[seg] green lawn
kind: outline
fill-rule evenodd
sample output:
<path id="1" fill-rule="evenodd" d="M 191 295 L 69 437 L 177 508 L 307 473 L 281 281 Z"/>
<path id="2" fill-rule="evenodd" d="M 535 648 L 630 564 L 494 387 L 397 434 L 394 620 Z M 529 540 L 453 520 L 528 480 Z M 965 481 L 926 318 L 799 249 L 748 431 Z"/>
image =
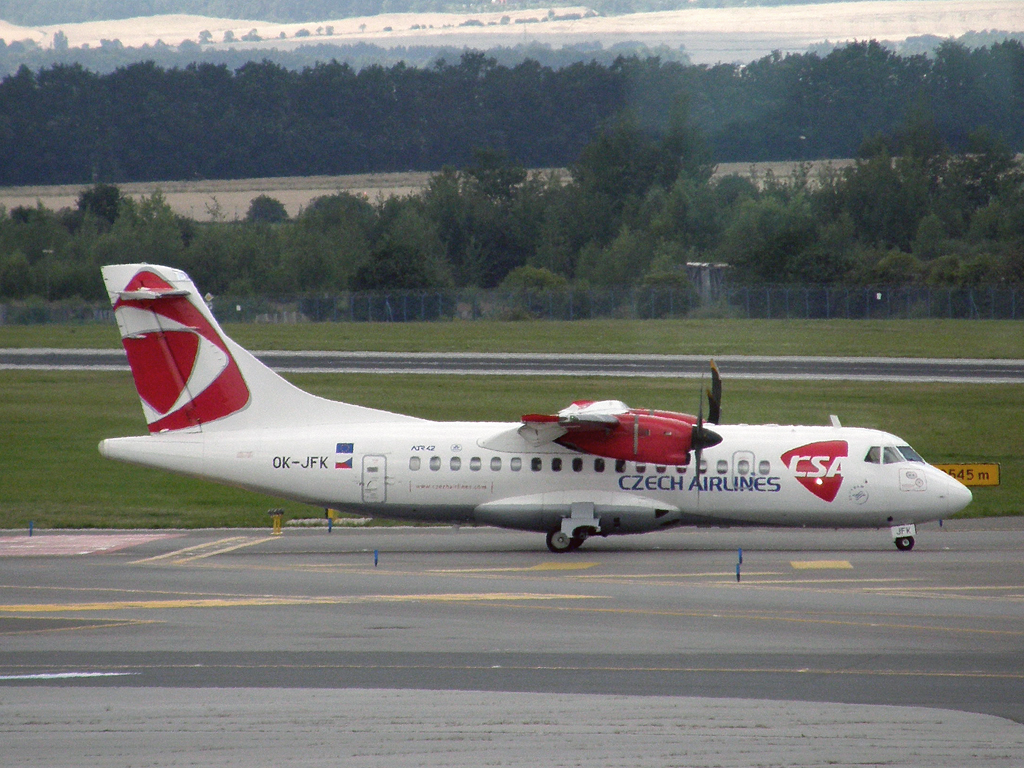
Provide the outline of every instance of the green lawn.
<path id="1" fill-rule="evenodd" d="M 101 438 L 145 433 L 144 418 L 128 373 L 0 371 L 0 467 L 0 528 L 25 528 L 30 520 L 40 527 L 163 527 L 268 526 L 267 509 L 284 505 L 290 517 L 319 516 L 322 511 L 220 486 L 103 460 L 95 448 Z M 969 515 L 1020 514 L 1024 508 L 1024 450 L 1024 387 L 932 384 L 725 381 L 724 421 L 827 424 L 830 413 L 838 414 L 845 425 L 884 428 L 905 438 L 932 462 L 995 461 L 1002 463 L 1002 486 L 976 489 Z M 516 420 L 527 412 L 552 412 L 579 398 L 620 398 L 633 405 L 694 412 L 699 391 L 696 382 L 647 379 L 338 375 L 298 375 L 288 377 L 298 385 L 323 396 L 438 419 Z"/>
<path id="2" fill-rule="evenodd" d="M 258 350 L 305 350 L 559 352 L 724 355 L 817 355 L 998 358 L 1024 358 L 1024 323 L 1017 321 L 920 320 L 704 320 L 608 320 L 499 322 L 495 321 L 464 321 L 395 324 L 379 323 L 320 323 L 291 325 L 225 324 L 225 331 L 243 346 Z M 114 325 L 56 325 L 52 326 L 0 326 L 0 347 L 58 347 L 117 348 L 120 340 Z"/>

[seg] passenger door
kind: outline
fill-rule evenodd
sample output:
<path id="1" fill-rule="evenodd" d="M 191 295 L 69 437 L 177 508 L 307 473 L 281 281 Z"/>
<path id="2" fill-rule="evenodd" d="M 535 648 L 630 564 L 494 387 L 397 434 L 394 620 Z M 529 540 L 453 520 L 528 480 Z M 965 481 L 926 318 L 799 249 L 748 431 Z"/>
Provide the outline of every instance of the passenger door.
<path id="1" fill-rule="evenodd" d="M 386 457 L 382 455 L 364 455 L 362 461 L 362 502 L 367 503 L 384 503 L 386 499 Z"/>

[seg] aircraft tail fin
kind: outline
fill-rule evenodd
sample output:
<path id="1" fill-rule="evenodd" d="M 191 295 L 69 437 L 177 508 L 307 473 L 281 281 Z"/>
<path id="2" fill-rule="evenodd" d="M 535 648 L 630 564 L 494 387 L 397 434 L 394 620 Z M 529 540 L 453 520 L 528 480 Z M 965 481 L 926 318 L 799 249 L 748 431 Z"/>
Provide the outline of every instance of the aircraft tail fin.
<path id="1" fill-rule="evenodd" d="M 106 265 L 102 271 L 134 380 L 151 433 L 184 430 L 228 429 L 345 422 L 411 419 L 406 417 L 369 408 L 326 400 L 302 391 L 277 375 L 226 335 L 187 274 L 174 268 L 146 264 Z"/>

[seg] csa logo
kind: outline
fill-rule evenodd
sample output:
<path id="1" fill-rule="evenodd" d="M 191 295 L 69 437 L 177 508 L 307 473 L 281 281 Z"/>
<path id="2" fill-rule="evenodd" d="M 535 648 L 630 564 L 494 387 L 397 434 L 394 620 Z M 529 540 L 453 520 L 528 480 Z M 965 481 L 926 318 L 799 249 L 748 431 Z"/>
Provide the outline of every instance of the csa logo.
<path id="1" fill-rule="evenodd" d="M 224 341 L 202 313 L 160 276 L 148 270 L 142 270 L 133 277 L 114 306 L 122 331 L 124 347 L 146 415 L 150 432 L 176 430 L 195 426 L 228 416 L 245 407 L 251 397 L 248 388 Z M 152 297 L 131 296 L 137 291 L 151 291 Z"/>
<path id="2" fill-rule="evenodd" d="M 792 472 L 798 481 L 813 494 L 827 502 L 833 502 L 843 481 L 842 470 L 843 461 L 848 455 L 848 445 L 846 441 L 824 441 L 801 446 L 782 454 L 781 459 Z"/>

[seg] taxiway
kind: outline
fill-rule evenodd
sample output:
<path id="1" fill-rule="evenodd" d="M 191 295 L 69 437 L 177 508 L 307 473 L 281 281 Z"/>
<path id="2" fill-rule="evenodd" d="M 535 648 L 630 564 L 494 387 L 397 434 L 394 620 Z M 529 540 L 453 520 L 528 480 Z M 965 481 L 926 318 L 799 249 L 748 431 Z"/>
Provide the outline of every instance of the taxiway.
<path id="1" fill-rule="evenodd" d="M 690 529 L 589 542 L 575 554 L 551 556 L 539 536 L 482 528 L 289 529 L 276 538 L 267 531 L 227 530 L 190 532 L 14 533 L 0 537 L 0 724 L 6 760 L 19 765 L 483 765 L 714 765 L 874 763 L 897 765 L 1020 765 L 1024 758 L 1024 520 L 1013 518 L 922 525 L 913 552 L 896 552 L 885 532 Z"/>

